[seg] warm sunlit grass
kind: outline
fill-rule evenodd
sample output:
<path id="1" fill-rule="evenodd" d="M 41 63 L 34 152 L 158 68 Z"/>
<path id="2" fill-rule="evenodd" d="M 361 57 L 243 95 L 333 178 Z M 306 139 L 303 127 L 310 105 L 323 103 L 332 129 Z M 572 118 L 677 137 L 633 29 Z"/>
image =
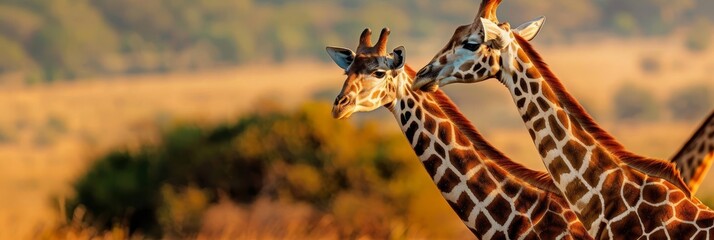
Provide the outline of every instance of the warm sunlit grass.
<path id="1" fill-rule="evenodd" d="M 16 229 L 12 231 L 0 231 L 0 238 L 5 239 L 7 234 L 32 232 L 37 221 L 53 220 L 48 218 L 50 203 L 50 193 L 57 194 L 67 192 L 69 180 L 80 174 L 91 158 L 113 147 L 136 147 L 141 142 L 151 141 L 158 127 L 169 125 L 176 121 L 195 121 L 207 123 L 235 118 L 242 111 L 256 107 L 251 105 L 259 98 L 275 98 L 290 105 L 305 99 L 314 85 L 334 75 L 334 71 L 320 71 L 322 66 L 304 64 L 274 68 L 259 67 L 194 74 L 175 74 L 120 78 L 105 80 L 85 81 L 24 88 L 0 89 L 0 107 L 4 113 L 0 115 L 0 158 L 4 162 L 0 172 L 0 196 L 12 196 L 0 198 L 0 229 Z M 300 76 L 296 78 L 287 78 L 292 74 Z"/>
<path id="2" fill-rule="evenodd" d="M 50 197 L 68 193 L 70 181 L 80 173 L 94 156 L 114 147 L 136 147 L 141 142 L 150 142 L 160 128 L 178 121 L 216 122 L 234 118 L 247 109 L 255 109 L 256 98 L 269 98 L 290 106 L 305 100 L 316 90 L 341 87 L 343 77 L 340 70 L 332 64 L 314 64 L 299 63 L 283 66 L 256 66 L 210 72 L 143 76 L 64 83 L 43 86 L 0 88 L 0 157 L 3 166 L 0 170 L 0 225 L 0 240 L 35 234 L 58 220 L 52 206 L 58 206 Z M 714 53 L 687 53 L 679 39 L 654 40 L 601 40 L 569 46 L 536 46 L 573 94 L 590 108 L 603 125 L 634 151 L 659 158 L 669 158 L 695 128 L 698 122 L 673 122 L 667 115 L 655 122 L 644 124 L 623 124 L 612 121 L 612 92 L 624 81 L 631 81 L 652 91 L 660 102 L 664 102 L 672 90 L 697 82 L 714 83 L 714 78 L 706 72 L 714 68 Z M 465 86 L 463 91 L 480 87 L 493 89 L 495 101 L 508 102 L 496 111 L 491 107 L 477 114 L 468 108 L 483 102 L 475 101 L 467 105 L 469 97 L 458 99 L 462 108 L 491 141 L 514 159 L 534 168 L 543 169 L 537 154 L 520 122 L 505 90 L 495 80 L 480 86 Z M 231 226 L 217 219 L 229 220 L 240 215 L 210 210 L 204 237 L 263 236 L 258 232 L 230 232 Z M 660 71 L 646 72 L 639 66 L 645 56 L 660 61 Z M 508 119 L 505 126 L 483 119 L 493 119 L 495 113 L 502 119 Z M 411 63 L 417 68 L 428 59 L 421 56 Z M 711 196 L 714 192 L 703 187 L 698 196 Z M 330 236 L 329 228 L 325 233 L 303 233 L 309 236 Z M 398 130 L 394 122 L 384 122 L 386 129 Z M 706 178 L 704 184 L 714 184 L 714 179 Z M 230 205 L 219 205 L 227 209 L 240 209 Z"/>

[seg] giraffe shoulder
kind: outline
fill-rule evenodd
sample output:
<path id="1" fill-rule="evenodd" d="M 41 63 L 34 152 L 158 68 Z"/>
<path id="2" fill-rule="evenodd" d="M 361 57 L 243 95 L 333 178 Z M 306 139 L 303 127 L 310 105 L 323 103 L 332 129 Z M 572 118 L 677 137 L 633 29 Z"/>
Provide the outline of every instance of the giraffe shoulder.
<path id="1" fill-rule="evenodd" d="M 665 161 L 649 158 L 638 156 L 625 156 L 621 157 L 622 161 L 629 166 L 638 170 L 650 176 L 656 177 L 664 179 L 677 187 L 686 194 L 687 197 L 691 197 L 691 192 L 686 183 L 682 179 L 679 172 L 675 167 L 673 163 Z"/>
<path id="2" fill-rule="evenodd" d="M 547 191 L 560 196 L 560 191 L 554 183 L 552 179 L 548 173 L 534 170 L 528 168 L 513 161 L 509 159 L 504 157 L 505 158 L 490 158 L 495 162 L 502 168 L 507 172 L 514 176 L 518 179 L 535 187 L 542 190 Z"/>

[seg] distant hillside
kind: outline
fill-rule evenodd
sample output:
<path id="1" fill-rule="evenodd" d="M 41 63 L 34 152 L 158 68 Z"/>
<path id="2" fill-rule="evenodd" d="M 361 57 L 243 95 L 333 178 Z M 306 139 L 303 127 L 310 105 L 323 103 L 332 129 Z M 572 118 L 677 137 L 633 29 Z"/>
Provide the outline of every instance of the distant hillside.
<path id="1" fill-rule="evenodd" d="M 413 0 L 378 1 L 322 0 L 293 1 L 279 0 L 215 0 L 201 1 L 179 0 L 0 0 L 0 74 L 23 73 L 28 82 L 40 82 L 83 77 L 148 72 L 160 72 L 236 65 L 251 61 L 276 62 L 299 58 L 326 59 L 323 48 L 325 44 L 352 46 L 355 35 L 363 28 L 389 26 L 394 30 L 394 38 L 422 42 L 451 33 L 456 25 L 471 21 L 479 1 L 468 0 L 433 1 Z M 714 18 L 714 2 L 707 0 L 664 1 L 658 0 L 634 0 L 628 1 L 606 0 L 567 0 L 539 1 L 513 0 L 503 2 L 500 12 L 501 17 L 515 23 L 543 15 L 548 16 L 549 37 L 556 39 L 582 32 L 597 31 L 613 32 L 624 36 L 666 34 L 679 25 L 696 22 L 705 24 Z"/>

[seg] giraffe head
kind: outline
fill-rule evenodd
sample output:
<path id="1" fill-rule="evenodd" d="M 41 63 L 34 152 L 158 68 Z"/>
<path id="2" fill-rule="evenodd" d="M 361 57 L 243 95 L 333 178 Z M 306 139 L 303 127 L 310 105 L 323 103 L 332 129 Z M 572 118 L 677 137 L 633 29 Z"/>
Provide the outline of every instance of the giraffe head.
<path id="1" fill-rule="evenodd" d="M 496 77 L 500 74 L 501 69 L 511 67 L 501 65 L 512 64 L 511 60 L 502 58 L 510 58 L 508 51 L 510 46 L 515 40 L 513 33 L 517 34 L 527 40 L 531 40 L 536 36 L 544 22 L 545 18 L 541 17 L 523 24 L 512 30 L 507 22 L 499 23 L 495 13 L 500 0 L 494 1 L 484 0 L 481 5 L 473 23 L 467 25 L 459 26 L 446 46 L 424 67 L 418 73 L 412 88 L 431 91 L 435 91 L 438 87 L 454 83 L 473 83 Z"/>
<path id="2" fill-rule="evenodd" d="M 395 78 L 403 71 L 405 64 L 405 49 L 401 46 L 394 49 L 392 53 L 387 53 L 386 48 L 387 40 L 390 30 L 385 27 L 381 32 L 377 45 L 371 46 L 371 29 L 366 29 L 362 32 L 356 53 L 347 48 L 327 47 L 326 50 L 335 63 L 344 70 L 347 77 L 341 91 L 335 100 L 332 112 L 334 118 L 342 119 L 349 117 L 353 112 L 370 111 L 393 102 L 396 98 L 397 85 Z"/>

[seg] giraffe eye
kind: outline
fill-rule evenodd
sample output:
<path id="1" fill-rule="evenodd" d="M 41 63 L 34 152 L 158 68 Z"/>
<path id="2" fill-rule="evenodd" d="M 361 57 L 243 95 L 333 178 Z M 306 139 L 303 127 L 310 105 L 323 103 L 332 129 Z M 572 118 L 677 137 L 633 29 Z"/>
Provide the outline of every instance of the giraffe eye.
<path id="1" fill-rule="evenodd" d="M 380 79 L 385 77 L 386 76 L 386 72 L 385 71 L 381 71 L 380 70 L 373 72 L 371 75 L 376 78 L 379 78 Z"/>
<path id="2" fill-rule="evenodd" d="M 463 44 L 463 48 L 468 50 L 471 51 L 475 51 L 479 48 L 480 44 L 475 43 L 471 43 L 467 41 L 464 41 Z"/>

